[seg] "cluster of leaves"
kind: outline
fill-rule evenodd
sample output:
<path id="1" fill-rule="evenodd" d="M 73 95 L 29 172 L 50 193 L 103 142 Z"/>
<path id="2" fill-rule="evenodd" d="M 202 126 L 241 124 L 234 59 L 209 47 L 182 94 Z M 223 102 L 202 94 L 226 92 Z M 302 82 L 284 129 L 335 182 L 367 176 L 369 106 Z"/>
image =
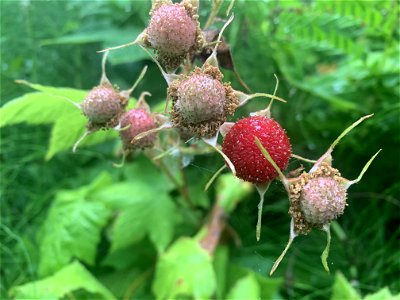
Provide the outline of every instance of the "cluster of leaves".
<path id="1" fill-rule="evenodd" d="M 256 244 L 254 233 L 257 197 L 245 184 L 239 184 L 230 176 L 222 176 L 214 191 L 203 193 L 204 185 L 221 159 L 216 155 L 185 157 L 189 165 L 181 175 L 173 159 L 163 158 L 174 179 L 168 178 L 144 157 L 138 157 L 121 171 L 111 168 L 112 155 L 119 146 L 114 132 L 99 132 L 87 139 L 79 153 L 73 156 L 68 150 L 84 130 L 85 120 L 78 110 L 56 96 L 64 96 L 80 102 L 89 88 L 97 84 L 101 57 L 94 54 L 97 50 L 131 41 L 146 25 L 150 3 L 140 1 L 85 2 L 67 1 L 55 2 L 1 1 L 2 54 L 1 101 L 6 103 L 1 109 L 2 214 L 1 231 L 1 297 L 30 298 L 97 298 L 112 299 L 173 298 L 182 295 L 198 299 L 214 297 L 219 299 L 324 297 L 331 292 L 331 299 L 363 299 L 392 299 L 391 291 L 399 293 L 397 244 L 399 229 L 394 221 L 399 203 L 400 182 L 398 166 L 399 129 L 399 42 L 398 5 L 396 1 L 247 1 L 235 2 L 235 18 L 226 37 L 232 47 L 236 69 L 253 90 L 273 90 L 275 72 L 280 79 L 280 95 L 290 102 L 276 108 L 275 115 L 289 132 L 296 153 L 318 157 L 346 124 L 363 114 L 375 112 L 375 117 L 358 130 L 356 137 L 346 139 L 336 151 L 336 166 L 350 178 L 355 176 L 376 146 L 383 147 L 382 158 L 376 161 L 357 189 L 352 190 L 346 215 L 334 227 L 332 254 L 333 270 L 342 271 L 335 276 L 325 274 L 319 263 L 323 236 L 315 233 L 298 241 L 275 280 L 265 276 L 286 240 L 288 223 L 287 202 L 279 185 L 274 185 L 269 193 L 261 243 Z M 131 47 L 110 54 L 110 77 L 122 87 L 130 85 L 148 58 L 139 48 Z M 212 258 L 200 244 L 207 232 L 207 218 L 213 202 L 220 203 L 230 220 L 221 241 Z M 139 89 L 152 91 L 154 110 L 162 108 L 165 86 L 157 69 L 152 65 Z M 21 78 L 44 85 L 31 85 L 35 92 L 13 82 Z M 261 106 L 255 102 L 238 112 L 244 115 Z M 204 3 L 200 17 L 205 17 L 210 8 Z M 226 78 L 239 86 L 232 74 L 227 71 Z M 185 194 L 190 196 L 192 207 L 185 200 Z M 74 88 L 55 88 L 51 86 L 69 86 Z"/>

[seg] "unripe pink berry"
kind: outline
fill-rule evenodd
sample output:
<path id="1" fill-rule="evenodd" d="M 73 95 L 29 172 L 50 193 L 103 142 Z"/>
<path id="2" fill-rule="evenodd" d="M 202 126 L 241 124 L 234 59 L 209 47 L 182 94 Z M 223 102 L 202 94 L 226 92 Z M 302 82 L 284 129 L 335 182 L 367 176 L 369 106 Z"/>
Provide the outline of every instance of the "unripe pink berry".
<path id="1" fill-rule="evenodd" d="M 326 224 L 337 218 L 339 216 L 343 214 L 346 204 L 347 195 L 345 186 L 333 178 L 329 177 L 314 177 L 309 180 L 307 184 L 303 188 L 300 200 L 301 209 L 307 222 L 314 224 Z"/>
<path id="2" fill-rule="evenodd" d="M 108 85 L 100 85 L 92 89 L 83 101 L 81 105 L 83 113 L 89 120 L 90 123 L 103 126 L 104 125 L 120 114 L 121 110 L 122 101 L 121 96 L 112 86 Z"/>
<path id="3" fill-rule="evenodd" d="M 153 10 L 149 25 L 147 29 L 148 40 L 152 47 L 158 51 L 165 54 L 169 54 L 173 56 L 178 56 L 186 54 L 196 43 L 197 29 L 198 25 L 196 21 L 191 17 L 183 6 L 178 4 L 164 4 Z"/>
<path id="4" fill-rule="evenodd" d="M 122 128 L 129 126 L 128 128 L 120 131 L 120 135 L 123 143 L 124 149 L 128 150 L 140 149 L 153 146 L 156 138 L 156 134 L 150 134 L 136 141 L 133 140 L 137 135 L 143 132 L 156 128 L 156 124 L 153 118 L 150 113 L 143 109 L 131 109 L 123 114 L 120 120 Z"/>
<path id="5" fill-rule="evenodd" d="M 192 123 L 196 123 L 208 120 L 212 120 L 223 114 L 226 98 L 225 88 L 221 82 L 205 74 L 193 74 L 181 83 L 177 91 L 177 95 L 176 108 L 179 112 L 183 120 Z"/>

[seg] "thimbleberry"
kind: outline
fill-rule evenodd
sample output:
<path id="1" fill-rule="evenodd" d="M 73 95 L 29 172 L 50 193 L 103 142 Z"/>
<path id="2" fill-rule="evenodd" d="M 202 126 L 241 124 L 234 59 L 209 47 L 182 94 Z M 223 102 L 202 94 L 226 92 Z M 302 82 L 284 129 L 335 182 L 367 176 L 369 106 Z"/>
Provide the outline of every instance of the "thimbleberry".
<path id="1" fill-rule="evenodd" d="M 256 184 L 269 182 L 278 176 L 277 172 L 274 168 L 263 155 L 257 146 L 254 142 L 254 137 L 257 137 L 268 151 L 281 170 L 286 169 L 291 155 L 291 145 L 289 139 L 286 134 L 284 129 L 273 119 L 265 116 L 252 116 L 240 120 L 229 130 L 224 139 L 222 146 L 222 150 L 232 162 L 236 170 L 236 176 L 242 179 Z"/>
<path id="2" fill-rule="evenodd" d="M 126 129 L 121 130 L 120 134 L 123 144 L 124 149 L 127 150 L 141 149 L 153 146 L 156 138 L 156 134 L 150 134 L 138 140 L 134 140 L 134 137 L 143 132 L 156 128 L 156 123 L 155 121 L 149 112 L 142 108 L 136 108 L 128 111 L 123 114 L 121 118 L 121 127 Z"/>

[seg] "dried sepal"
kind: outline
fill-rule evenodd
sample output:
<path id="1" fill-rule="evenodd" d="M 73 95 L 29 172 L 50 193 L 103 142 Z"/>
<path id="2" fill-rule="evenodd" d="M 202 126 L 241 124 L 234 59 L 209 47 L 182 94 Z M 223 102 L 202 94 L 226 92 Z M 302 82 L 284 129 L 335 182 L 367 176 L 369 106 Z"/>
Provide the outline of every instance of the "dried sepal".
<path id="1" fill-rule="evenodd" d="M 297 235 L 294 229 L 294 223 L 293 219 L 291 219 L 290 228 L 290 232 L 288 241 L 283 251 L 277 259 L 273 265 L 269 274 L 271 277 L 275 271 L 286 254 L 288 250 L 293 242 L 293 241 L 297 236 Z"/>
<path id="2" fill-rule="evenodd" d="M 331 154 L 334 148 L 344 136 L 348 134 L 353 128 L 372 115 L 368 115 L 361 118 L 343 131 L 322 156 L 316 161 L 314 165 L 308 173 L 305 172 L 298 177 L 288 179 L 280 170 L 268 152 L 256 138 L 255 142 L 269 162 L 273 165 L 288 192 L 290 200 L 289 214 L 291 215 L 291 231 L 293 230 L 294 235 L 301 234 L 308 234 L 314 227 L 323 230 L 327 233 L 327 245 L 321 256 L 322 263 L 325 269 L 329 271 L 327 260 L 331 240 L 329 228 L 331 222 L 343 213 L 346 205 L 347 193 L 347 189 L 353 184 L 359 182 L 366 171 L 381 150 L 380 150 L 366 163 L 357 179 L 350 181 L 342 177 L 338 170 L 332 167 L 332 158 Z M 275 264 L 270 274 L 272 274 L 283 257 L 291 243 L 293 239 L 291 237 L 284 251 Z"/>
<path id="3" fill-rule="evenodd" d="M 260 239 L 261 234 L 262 218 L 263 205 L 265 197 L 265 194 L 269 188 L 271 181 L 270 181 L 265 184 L 257 184 L 255 185 L 259 195 L 260 200 L 258 206 L 258 215 L 256 229 L 256 240 L 259 241 Z"/>

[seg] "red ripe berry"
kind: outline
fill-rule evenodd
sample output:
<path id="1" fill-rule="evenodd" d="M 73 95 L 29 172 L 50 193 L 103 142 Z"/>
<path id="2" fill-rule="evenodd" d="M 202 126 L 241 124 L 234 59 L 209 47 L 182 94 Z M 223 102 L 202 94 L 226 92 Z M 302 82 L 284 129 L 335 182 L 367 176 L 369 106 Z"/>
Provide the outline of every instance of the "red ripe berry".
<path id="1" fill-rule="evenodd" d="M 278 174 L 272 165 L 268 162 L 255 143 L 255 137 L 257 137 L 279 167 L 282 170 L 286 169 L 291 155 L 291 145 L 289 139 L 286 134 L 284 129 L 273 119 L 262 116 L 252 116 L 239 121 L 230 129 L 225 138 L 222 146 L 222 150 L 232 162 L 235 167 L 237 177 L 253 183 L 266 183 L 276 178 Z"/>

